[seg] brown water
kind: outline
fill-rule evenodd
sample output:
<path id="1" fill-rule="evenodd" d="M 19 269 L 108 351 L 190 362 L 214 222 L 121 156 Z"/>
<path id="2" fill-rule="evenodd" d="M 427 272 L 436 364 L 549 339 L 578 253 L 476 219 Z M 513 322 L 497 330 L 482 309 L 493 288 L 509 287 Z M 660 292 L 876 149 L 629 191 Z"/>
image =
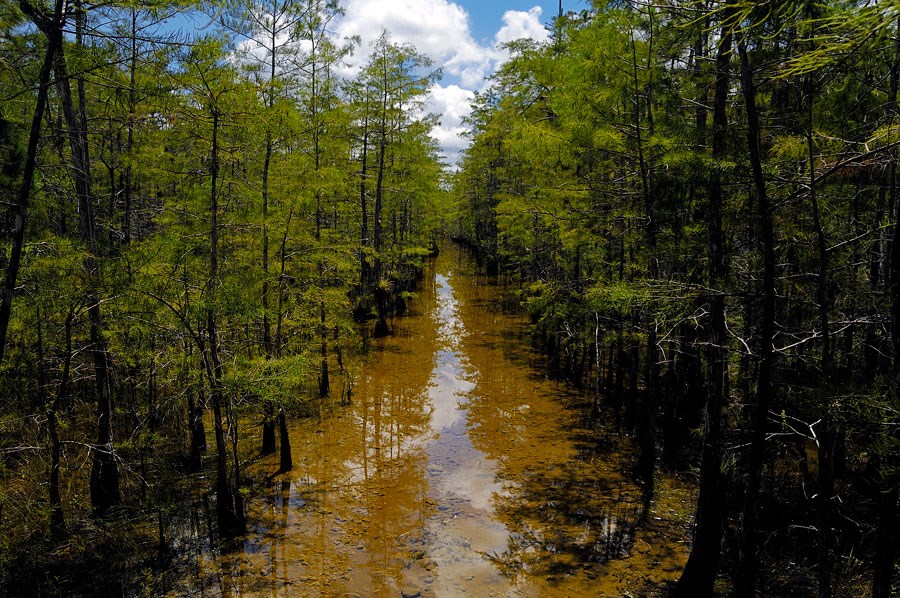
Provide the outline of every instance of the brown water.
<path id="1" fill-rule="evenodd" d="M 299 422 L 292 430 L 295 469 L 249 503 L 250 531 L 240 550 L 224 555 L 200 551 L 197 557 L 203 573 L 192 588 L 197 594 L 245 596 L 609 596 L 634 595 L 676 578 L 688 555 L 684 539 L 691 495 L 677 480 L 661 478 L 659 497 L 641 524 L 640 491 L 627 473 L 632 461 L 628 440 L 586 417 L 585 400 L 567 386 L 544 377 L 539 357 L 529 347 L 525 321 L 500 309 L 504 290 L 488 279 L 473 275 L 470 262 L 452 246 L 438 257 L 411 305 L 409 315 L 395 321 L 395 335 L 372 342 L 372 350 L 357 372 L 352 406 L 338 407 L 323 417 Z"/>

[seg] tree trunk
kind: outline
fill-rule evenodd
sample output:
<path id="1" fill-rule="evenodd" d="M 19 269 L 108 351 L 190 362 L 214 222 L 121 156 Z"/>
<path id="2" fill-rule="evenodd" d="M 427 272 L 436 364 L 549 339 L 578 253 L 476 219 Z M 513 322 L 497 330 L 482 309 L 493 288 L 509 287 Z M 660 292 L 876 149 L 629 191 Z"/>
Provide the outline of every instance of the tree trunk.
<path id="1" fill-rule="evenodd" d="M 210 210 L 210 260 L 209 265 L 210 305 L 206 312 L 207 325 L 208 349 L 212 370 L 212 376 L 210 380 L 213 410 L 216 450 L 216 503 L 217 521 L 220 535 L 224 537 L 234 537 L 244 532 L 244 521 L 243 512 L 238 509 L 239 504 L 229 481 L 228 470 L 228 448 L 225 437 L 224 423 L 222 385 L 223 369 L 219 358 L 215 306 L 216 285 L 218 284 L 218 203 L 217 190 L 219 166 L 218 159 L 218 141 L 219 113 L 217 108 L 213 108 L 212 113 L 213 123 L 210 173 L 211 177 Z M 239 472 L 235 470 L 235 480 L 239 477 Z"/>
<path id="2" fill-rule="evenodd" d="M 187 382 L 188 386 L 187 393 L 188 419 L 188 425 L 190 437 L 190 449 L 188 461 L 188 469 L 192 472 L 199 472 L 202 467 L 202 453 L 204 452 L 206 443 L 202 417 L 202 410 L 198 408 L 195 398 L 194 387 L 188 377 Z"/>
<path id="3" fill-rule="evenodd" d="M 815 232 L 818 257 L 817 301 L 822 344 L 820 367 L 820 380 L 824 387 L 824 393 L 828 393 L 832 369 L 832 344 L 830 331 L 828 287 L 829 277 L 829 259 L 826 239 L 821 219 L 816 182 L 815 157 L 813 135 L 813 115 L 814 93 L 812 82 L 807 80 L 807 123 L 806 134 L 808 161 L 809 194 Z M 826 397 L 825 404 L 821 406 L 824 412 L 823 420 L 824 428 L 818 439 L 818 490 L 816 498 L 817 524 L 817 573 L 820 598 L 831 598 L 830 563 L 829 553 L 831 516 L 829 511 L 834 493 L 833 467 L 834 430 L 830 412 L 831 408 Z"/>
<path id="4" fill-rule="evenodd" d="M 894 485 L 882 491 L 879 497 L 878 508 L 879 525 L 876 532 L 872 595 L 873 598 L 890 598 L 892 594 L 892 589 L 896 556 L 896 545 L 898 529 L 897 514 L 897 502 L 900 497 L 900 489 Z"/>
<path id="5" fill-rule="evenodd" d="M 895 546 L 898 531 L 897 518 L 897 503 L 900 490 L 892 474 L 882 471 L 881 492 L 878 511 L 878 530 L 876 538 L 874 575 L 873 576 L 873 598 L 888 598 L 891 594 L 897 552 Z M 890 281 L 891 315 L 892 365 L 893 382 L 888 397 L 894 405 L 897 401 L 897 382 L 900 377 L 900 214 L 895 212 L 891 238 L 890 259 Z M 896 193 L 896 168 L 892 163 L 890 175 L 890 193 L 893 200 Z M 896 211 L 900 212 L 900 202 L 891 201 L 896 205 Z M 888 468 L 882 465 L 881 470 Z"/>
<path id="6" fill-rule="evenodd" d="M 278 416 L 280 443 L 280 464 L 279 471 L 284 472 L 290 471 L 293 467 L 290 439 L 286 422 L 286 415 L 283 407 L 280 407 Z"/>
<path id="7" fill-rule="evenodd" d="M 775 331 L 776 292 L 775 287 L 775 246 L 771 207 L 763 175 L 759 137 L 760 127 L 752 70 L 743 40 L 738 46 L 741 66 L 741 83 L 748 123 L 748 146 L 758 212 L 759 235 L 763 257 L 763 295 L 761 312 L 758 366 L 756 390 L 756 404 L 752 414 L 750 452 L 748 464 L 748 480 L 743 511 L 741 544 L 739 548 L 739 567 L 735 588 L 736 595 L 743 598 L 754 598 L 756 590 L 759 561 L 759 547 L 757 535 L 760 485 L 765 455 L 765 429 L 773 393 L 772 375 L 774 366 L 773 342 Z"/>
<path id="8" fill-rule="evenodd" d="M 192 345 L 186 342 L 184 346 L 184 358 L 183 369 L 184 383 L 187 390 L 188 428 L 190 443 L 188 462 L 188 469 L 192 472 L 199 472 L 202 468 L 202 455 L 207 449 L 206 433 L 203 418 L 205 404 L 203 400 L 204 390 L 202 377 L 197 381 L 192 380 L 191 363 L 192 353 L 191 349 Z M 185 264 L 183 278 L 185 305 L 190 304 L 190 288 L 188 284 L 187 269 Z M 203 347 L 197 347 L 202 351 Z"/>
<path id="9" fill-rule="evenodd" d="M 726 403 L 727 349 L 724 290 L 727 274 L 722 220 L 723 196 L 721 173 L 714 169 L 710 175 L 708 183 L 708 246 L 710 259 L 709 284 L 711 289 L 708 361 L 708 390 L 699 488 L 693 546 L 684 570 L 674 589 L 673 596 L 687 598 L 712 596 L 714 583 L 719 569 L 722 528 L 722 507 L 723 497 L 721 475 L 722 445 L 721 429 L 722 411 Z M 727 23 L 731 8 L 729 4 L 723 17 L 721 41 L 716 58 L 716 73 L 712 137 L 712 159 L 721 161 L 726 157 L 727 119 L 727 98 L 732 39 Z"/>
<path id="10" fill-rule="evenodd" d="M 262 216 L 263 220 L 262 237 L 263 246 L 262 259 L 263 270 L 262 297 L 263 321 L 263 347 L 266 361 L 272 358 L 272 345 L 271 326 L 269 316 L 269 250 L 268 217 L 269 192 L 268 187 L 269 171 L 273 147 L 271 137 L 267 132 L 266 140 L 262 179 Z M 265 398 L 263 410 L 262 435 L 260 452 L 264 455 L 273 454 L 276 449 L 275 418 L 275 407 L 271 400 Z"/>
<path id="11" fill-rule="evenodd" d="M 126 245 L 130 244 L 132 239 L 132 219 L 134 184 L 133 167 L 134 129 L 135 131 L 137 97 L 136 90 L 137 50 L 137 9 L 131 8 L 131 29 L 129 67 L 129 89 L 126 152 L 129 160 L 125 170 L 123 195 L 125 204 L 122 225 L 123 240 Z"/>
<path id="12" fill-rule="evenodd" d="M 898 531 L 897 518 L 897 503 L 900 491 L 894 475 L 882 471 L 881 492 L 878 512 L 879 522 L 876 543 L 875 565 L 873 579 L 873 598 L 888 598 L 891 594 L 897 552 L 895 546 Z M 891 213 L 894 220 L 890 239 L 889 258 L 890 325 L 892 348 L 892 381 L 888 396 L 896 406 L 897 401 L 897 384 L 900 379 L 900 204 L 897 200 L 897 178 L 896 163 L 892 161 L 889 170 L 889 196 Z M 895 58 L 892 66 L 890 87 L 891 94 L 889 107 L 892 121 L 896 123 L 898 87 L 900 87 L 900 36 L 895 41 Z M 882 470 L 890 468 L 882 465 Z"/>
<path id="13" fill-rule="evenodd" d="M 288 215 L 283 236 L 282 236 L 280 248 L 279 252 L 280 256 L 280 268 L 278 280 L 278 294 L 277 303 L 276 326 L 274 345 L 275 355 L 280 358 L 282 354 L 283 342 L 283 332 L 282 334 L 284 315 L 285 277 L 286 263 L 286 246 L 289 233 L 289 229 L 293 214 L 293 209 L 291 209 Z"/>
<path id="14" fill-rule="evenodd" d="M 88 287 L 86 291 L 90 328 L 91 350 L 95 374 L 95 385 L 97 406 L 96 417 L 98 432 L 97 442 L 92 452 L 92 467 L 90 477 L 90 490 L 91 502 L 95 512 L 102 515 L 111 507 L 120 503 L 119 474 L 112 439 L 111 416 L 111 393 L 108 358 L 105 341 L 103 337 L 100 301 L 97 292 L 99 274 L 91 182 L 91 176 L 86 123 L 86 108 L 84 100 L 83 78 L 78 78 L 79 98 L 78 113 L 73 100 L 64 52 L 61 46 L 55 64 L 58 91 L 63 111 L 72 158 L 72 169 L 78 203 L 81 241 L 89 248 L 84 263 Z M 76 38 L 79 42 L 83 15 L 77 11 Z"/>
<path id="15" fill-rule="evenodd" d="M 818 439 L 818 474 L 817 478 L 818 490 L 816 498 L 817 526 L 817 572 L 819 591 L 819 598 L 831 598 L 832 594 L 830 581 L 831 563 L 829 548 L 831 541 L 831 507 L 834 494 L 834 452 L 836 444 L 836 433 L 830 418 L 827 414 L 823 420 L 825 426 Z"/>
<path id="16" fill-rule="evenodd" d="M 324 300 L 320 302 L 320 326 L 321 348 L 321 367 L 319 381 L 319 396 L 324 398 L 330 395 L 330 385 L 328 365 L 327 340 L 326 311 L 326 306 Z"/>
<path id="17" fill-rule="evenodd" d="M 376 179 L 375 200 L 373 212 L 373 233 L 374 265 L 372 271 L 372 278 L 374 285 L 374 294 L 377 317 L 374 332 L 375 337 L 386 336 L 389 332 L 386 319 L 387 301 L 387 292 L 382 283 L 382 261 L 381 257 L 382 245 L 382 216 L 386 147 L 385 116 L 382 116 L 382 121 L 379 145 L 377 175 Z"/>
<path id="18" fill-rule="evenodd" d="M 359 192 L 360 196 L 361 221 L 360 252 L 360 283 L 362 292 L 366 294 L 370 280 L 367 250 L 369 243 L 367 194 L 368 158 L 369 127 L 368 118 L 368 92 L 366 98 L 366 116 L 364 116 L 361 159 L 361 171 Z"/>
<path id="19" fill-rule="evenodd" d="M 648 516 L 654 492 L 654 481 L 656 458 L 656 418 L 658 406 L 659 367 L 657 340 L 657 330 L 658 324 L 655 319 L 647 322 L 648 330 L 646 349 L 646 376 L 643 403 L 638 410 L 637 433 L 640 452 L 635 467 L 637 476 L 641 483 L 644 508 L 643 517 Z M 647 220 L 645 231 L 649 264 L 648 276 L 652 283 L 660 278 L 659 259 L 657 252 L 657 228 L 656 205 L 652 183 L 650 166 L 645 156 L 641 118 L 641 102 L 642 98 L 639 79 L 639 70 L 635 39 L 631 38 L 632 61 L 633 125 L 642 193 Z M 649 93 L 643 94 L 647 106 L 648 114 L 653 115 Z M 651 28 L 648 38 L 650 45 L 648 56 L 652 55 L 652 19 Z M 650 135 L 652 135 L 652 116 L 650 116 Z M 632 397 L 636 402 L 639 397 Z"/>

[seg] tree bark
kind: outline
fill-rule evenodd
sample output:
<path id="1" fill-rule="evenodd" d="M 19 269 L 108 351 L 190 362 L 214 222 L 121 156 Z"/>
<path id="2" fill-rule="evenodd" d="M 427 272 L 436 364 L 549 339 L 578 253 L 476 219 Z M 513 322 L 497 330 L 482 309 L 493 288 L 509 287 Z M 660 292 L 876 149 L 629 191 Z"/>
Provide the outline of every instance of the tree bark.
<path id="1" fill-rule="evenodd" d="M 386 134 L 386 106 L 383 105 L 383 110 L 379 140 L 375 195 L 375 202 L 373 208 L 373 235 L 374 263 L 372 271 L 372 280 L 374 284 L 374 294 L 376 306 L 377 318 L 374 331 L 374 336 L 379 337 L 387 335 L 389 331 L 386 319 L 386 311 L 387 293 L 382 284 L 382 260 L 381 255 L 383 238 L 382 221 L 383 198 L 386 148 L 387 143 Z M 383 103 L 387 103 L 387 97 L 383 97 Z"/>
<path id="2" fill-rule="evenodd" d="M 727 345 L 724 291 L 727 275 L 722 217 L 724 199 L 720 172 L 715 168 L 710 175 L 707 188 L 708 197 L 707 230 L 710 263 L 709 268 L 710 306 L 707 401 L 694 541 L 686 566 L 673 591 L 675 597 L 711 597 L 720 562 L 723 494 L 721 476 L 722 442 L 721 432 L 722 410 L 726 403 Z M 721 160 L 726 157 L 727 105 L 732 38 L 727 23 L 731 8 L 729 4 L 723 17 L 721 40 L 717 53 L 712 135 L 712 159 Z"/>
<path id="3" fill-rule="evenodd" d="M 643 406 L 639 409 L 638 428 L 638 442 L 640 451 L 636 466 L 636 472 L 642 486 L 643 516 L 647 518 L 654 493 L 654 482 L 656 459 L 656 417 L 658 408 L 659 380 L 659 363 L 657 341 L 657 332 L 658 324 L 655 318 L 647 323 L 648 329 L 646 349 L 646 375 Z M 657 253 L 657 228 L 656 204 L 652 182 L 651 169 L 645 156 L 643 134 L 641 120 L 641 105 L 642 95 L 647 104 L 648 115 L 652 115 L 651 99 L 649 93 L 641 94 L 639 78 L 639 68 L 635 41 L 633 35 L 631 40 L 632 60 L 632 92 L 634 96 L 633 123 L 642 193 L 647 220 L 645 231 L 649 261 L 649 277 L 652 283 L 660 278 L 659 257 Z M 650 47 L 648 54 L 648 63 L 652 54 L 653 33 L 651 24 L 648 40 Z M 652 116 L 650 116 L 650 135 L 652 135 Z M 652 67 L 648 64 L 648 71 Z"/>
<path id="4" fill-rule="evenodd" d="M 283 236 L 282 236 L 279 253 L 280 255 L 280 270 L 278 280 L 278 294 L 277 303 L 276 326 L 274 342 L 275 355 L 280 358 L 282 354 L 283 340 L 284 301 L 285 291 L 286 251 L 286 246 L 289 233 L 289 229 L 293 214 L 293 209 L 291 209 L 288 215 Z"/>
<path id="5" fill-rule="evenodd" d="M 328 364 L 327 339 L 326 312 L 326 306 L 323 299 L 320 303 L 320 334 L 321 344 L 320 353 L 321 361 L 319 381 L 319 396 L 324 398 L 330 395 L 330 384 Z"/>
<path id="6" fill-rule="evenodd" d="M 273 142 L 271 132 L 267 130 L 265 140 L 265 148 L 262 177 L 262 255 L 263 277 L 262 287 L 263 333 L 263 348 L 266 361 L 270 360 L 272 356 L 272 343 L 271 324 L 269 316 L 269 246 L 268 220 L 269 198 L 269 178 L 271 162 L 273 151 Z M 265 455 L 274 453 L 276 449 L 275 424 L 275 408 L 273 402 L 269 399 L 264 399 L 261 446 L 261 454 Z M 267 109 L 271 110 L 275 103 L 275 85 L 277 72 L 276 68 L 277 28 L 276 24 L 273 20 L 270 36 L 271 51 L 269 57 L 269 84 L 266 101 Z M 277 14 L 277 6 L 273 10 L 273 14 Z"/>
<path id="7" fill-rule="evenodd" d="M 272 358 L 272 340 L 270 319 L 268 314 L 269 308 L 269 246 L 268 223 L 269 187 L 268 182 L 270 165 L 273 147 L 270 132 L 266 136 L 262 181 L 262 211 L 263 225 L 262 229 L 263 243 L 262 263 L 263 267 L 262 299 L 263 319 L 263 347 L 266 361 Z M 274 453 L 276 449 L 275 424 L 275 410 L 273 402 L 269 399 L 265 399 L 263 409 L 263 416 L 261 446 L 261 454 L 265 455 Z"/>
<path id="8" fill-rule="evenodd" d="M 370 280 L 370 274 L 368 262 L 367 249 L 369 242 L 367 194 L 368 159 L 369 132 L 368 109 L 369 98 L 367 90 L 366 97 L 365 114 L 363 124 L 360 183 L 359 191 L 360 197 L 361 218 L 360 249 L 360 283 L 362 292 L 366 293 Z"/>
<path id="9" fill-rule="evenodd" d="M 95 375 L 95 386 L 97 406 L 96 417 L 98 432 L 97 442 L 92 451 L 92 467 L 90 477 L 90 492 L 92 507 L 101 516 L 111 507 L 120 503 L 119 474 L 112 438 L 111 415 L 111 389 L 107 348 L 102 332 L 102 318 L 97 290 L 99 275 L 98 250 L 95 232 L 91 171 L 88 147 L 86 109 L 83 78 L 77 76 L 79 100 L 77 109 L 71 93 L 70 80 L 63 49 L 61 45 L 55 61 L 56 81 L 72 157 L 72 170 L 78 202 L 80 237 L 89 250 L 83 265 L 87 275 L 87 298 L 90 329 L 91 351 Z M 76 40 L 80 42 L 83 15 L 76 20 Z"/>
<path id="10" fill-rule="evenodd" d="M 136 89 L 137 54 L 137 8 L 131 8 L 131 29 L 129 67 L 129 84 L 126 150 L 128 161 L 124 175 L 124 187 L 123 192 L 125 205 L 122 223 L 122 229 L 123 240 L 126 245 L 130 245 L 132 238 L 132 221 L 134 182 L 133 166 L 134 134 L 135 129 L 137 96 Z"/>
<path id="11" fill-rule="evenodd" d="M 191 344 L 185 341 L 184 348 L 184 383 L 187 389 L 188 427 L 190 442 L 188 466 L 190 472 L 199 472 L 202 468 L 202 455 L 207 451 L 207 444 L 205 427 L 203 419 L 205 404 L 203 400 L 204 391 L 203 378 L 193 382 L 191 368 Z M 185 265 L 183 277 L 184 293 L 186 306 L 190 303 L 190 288 L 188 284 L 187 265 Z M 202 352 L 203 346 L 197 348 Z"/>
<path id="12" fill-rule="evenodd" d="M 873 579 L 873 598 L 888 598 L 891 594 L 897 552 L 895 546 L 898 528 L 897 515 L 897 503 L 900 492 L 895 476 L 882 471 L 879 507 L 878 511 L 879 523 L 875 551 L 875 563 Z M 889 260 L 890 327 L 892 347 L 892 383 L 888 391 L 888 399 L 895 405 L 898 397 L 897 383 L 900 378 L 900 204 L 897 200 L 897 178 L 896 163 L 892 161 L 889 170 L 889 195 L 892 214 L 894 221 L 891 232 Z M 895 58 L 891 70 L 889 111 L 892 123 L 896 122 L 898 89 L 900 85 L 900 35 L 895 41 Z"/>
<path id="13" fill-rule="evenodd" d="M 757 534 L 760 484 L 765 455 L 765 432 L 769 409 L 773 395 L 772 376 L 775 356 L 773 348 L 776 302 L 775 277 L 776 260 L 774 235 L 770 203 L 763 175 L 759 136 L 760 126 L 752 69 L 744 41 L 738 45 L 741 67 L 741 83 L 748 123 L 748 146 L 758 214 L 759 235 L 763 260 L 763 281 L 756 397 L 756 404 L 752 415 L 750 451 L 748 466 L 748 480 L 743 511 L 741 543 L 739 549 L 739 559 L 740 565 L 735 586 L 735 595 L 744 598 L 755 597 L 759 564 L 759 546 Z"/>
<path id="14" fill-rule="evenodd" d="M 818 274 L 816 294 L 822 343 L 820 367 L 820 379 L 827 395 L 832 371 L 832 344 L 829 320 L 829 255 L 818 200 L 813 133 L 814 88 L 811 81 L 807 81 L 807 120 L 806 135 L 808 158 L 809 194 L 816 240 L 818 259 Z M 824 427 L 818 438 L 818 490 L 816 498 L 817 524 L 817 574 L 820 598 L 831 598 L 829 543 L 830 539 L 829 529 L 831 524 L 830 507 L 834 493 L 833 464 L 834 430 L 827 398 L 822 408 L 824 413 L 822 419 Z"/>
<path id="15" fill-rule="evenodd" d="M 241 505 L 235 497 L 239 490 L 239 466 L 235 462 L 235 488 L 230 484 L 228 473 L 228 447 L 225 438 L 222 387 L 223 368 L 219 356 L 215 307 L 216 286 L 218 282 L 218 204 L 217 189 L 219 169 L 218 145 L 219 113 L 218 108 L 212 108 L 212 140 L 210 173 L 211 179 L 210 206 L 210 241 L 209 268 L 210 302 L 206 315 L 207 323 L 208 350 L 212 368 L 211 387 L 211 400 L 213 408 L 216 449 L 216 508 L 219 533 L 224 537 L 233 537 L 243 533 L 245 524 L 243 512 L 237 508 Z"/>
<path id="16" fill-rule="evenodd" d="M 279 471 L 284 472 L 290 471 L 293 467 L 290 439 L 286 421 L 286 416 L 284 408 L 280 406 L 278 417 L 280 444 L 280 464 Z"/>

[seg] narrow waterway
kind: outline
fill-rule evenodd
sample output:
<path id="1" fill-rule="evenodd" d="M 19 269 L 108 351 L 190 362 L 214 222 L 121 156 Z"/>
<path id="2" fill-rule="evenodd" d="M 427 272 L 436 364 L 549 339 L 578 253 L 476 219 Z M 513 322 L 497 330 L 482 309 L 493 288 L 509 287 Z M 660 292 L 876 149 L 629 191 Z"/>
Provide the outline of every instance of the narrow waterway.
<path id="1" fill-rule="evenodd" d="M 193 589 L 202 594 L 242 596 L 622 596 L 676 578 L 686 558 L 685 534 L 690 493 L 677 481 L 662 477 L 653 510 L 642 518 L 640 492 L 628 474 L 631 462 L 628 440 L 587 416 L 583 398 L 564 384 L 546 379 L 538 355 L 529 347 L 526 321 L 502 308 L 503 289 L 489 279 L 477 276 L 464 253 L 450 246 L 434 261 L 406 316 L 394 321 L 394 335 L 373 342 L 368 357 L 358 368 L 351 406 L 338 407 L 323 417 L 300 422 L 292 429 L 295 471 L 275 482 L 267 495 L 249 501 L 251 529 L 242 547 L 229 555 L 199 556 L 204 574 Z"/>

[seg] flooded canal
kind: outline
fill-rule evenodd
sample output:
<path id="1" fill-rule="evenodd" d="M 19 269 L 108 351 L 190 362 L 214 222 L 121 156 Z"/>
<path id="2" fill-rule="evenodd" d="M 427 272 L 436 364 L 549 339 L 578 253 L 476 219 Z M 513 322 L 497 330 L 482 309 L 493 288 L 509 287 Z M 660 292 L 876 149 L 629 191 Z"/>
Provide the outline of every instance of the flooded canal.
<path id="1" fill-rule="evenodd" d="M 292 431 L 295 470 L 270 484 L 268 493 L 248 501 L 250 530 L 239 549 L 223 555 L 201 551 L 196 556 L 203 572 L 190 590 L 198 595 L 265 596 L 608 596 L 635 595 L 677 577 L 687 557 L 686 533 L 692 496 L 681 482 L 663 477 L 658 483 L 660 494 L 650 513 L 641 514 L 640 492 L 628 473 L 632 462 L 628 439 L 588 417 L 584 398 L 564 384 L 546 378 L 538 355 L 530 349 L 525 320 L 500 308 L 503 289 L 487 278 L 476 276 L 466 256 L 450 246 L 433 263 L 406 316 L 394 321 L 395 335 L 372 342 L 371 352 L 358 368 L 351 406 L 336 407 L 323 417 L 297 422 Z"/>

